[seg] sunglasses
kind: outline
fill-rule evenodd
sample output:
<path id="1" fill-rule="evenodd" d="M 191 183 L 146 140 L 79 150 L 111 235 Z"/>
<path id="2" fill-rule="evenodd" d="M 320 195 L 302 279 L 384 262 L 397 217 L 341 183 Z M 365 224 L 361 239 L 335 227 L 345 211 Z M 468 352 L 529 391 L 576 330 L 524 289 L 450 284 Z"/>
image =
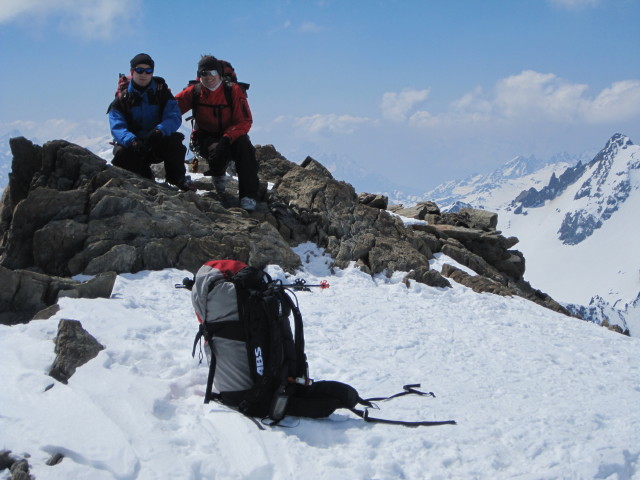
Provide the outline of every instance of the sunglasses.
<path id="1" fill-rule="evenodd" d="M 154 69 L 149 67 L 150 68 L 137 67 L 133 69 L 136 73 L 141 74 L 145 73 L 148 74 L 152 74 L 154 71 Z"/>
<path id="2" fill-rule="evenodd" d="M 213 76 L 217 76 L 218 74 L 218 72 L 214 70 L 208 71 L 204 70 L 199 72 L 199 76 L 202 77 Z"/>

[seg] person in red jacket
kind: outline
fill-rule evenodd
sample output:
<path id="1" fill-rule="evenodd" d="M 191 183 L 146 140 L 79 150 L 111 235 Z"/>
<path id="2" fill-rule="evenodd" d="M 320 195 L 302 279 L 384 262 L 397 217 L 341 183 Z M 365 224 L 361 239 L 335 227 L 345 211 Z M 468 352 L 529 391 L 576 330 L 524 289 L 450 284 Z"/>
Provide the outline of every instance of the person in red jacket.
<path id="1" fill-rule="evenodd" d="M 252 125 L 252 117 L 245 92 L 238 84 L 225 81 L 222 77 L 223 67 L 214 56 L 206 55 L 199 60 L 197 74 L 199 83 L 190 85 L 175 96 L 183 115 L 191 109 L 195 120 L 192 141 L 197 154 L 208 161 L 209 169 L 205 174 L 213 177 L 213 183 L 218 193 L 224 193 L 227 179 L 225 174 L 228 163 L 234 160 L 239 181 L 239 194 L 241 207 L 247 210 L 254 210 L 259 187 L 258 170 L 254 147 L 249 138 L 248 133 Z"/>

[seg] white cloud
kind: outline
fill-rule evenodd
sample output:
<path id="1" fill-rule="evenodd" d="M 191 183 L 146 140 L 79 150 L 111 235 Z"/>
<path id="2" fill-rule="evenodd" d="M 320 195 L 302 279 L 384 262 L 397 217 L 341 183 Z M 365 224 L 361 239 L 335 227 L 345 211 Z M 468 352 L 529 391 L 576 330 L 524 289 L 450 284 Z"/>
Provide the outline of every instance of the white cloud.
<path id="1" fill-rule="evenodd" d="M 587 103 L 584 114 L 587 122 L 595 124 L 612 122 L 618 120 L 628 120 L 640 115 L 640 81 L 636 80 L 629 80 L 614 83 L 610 88 L 605 89 L 592 101 Z"/>
<path id="2" fill-rule="evenodd" d="M 501 80 L 496 84 L 495 92 L 494 107 L 500 115 L 509 118 L 526 116 L 531 119 L 546 119 L 558 121 L 574 121 L 584 107 L 584 94 L 588 88 L 588 85 L 568 83 L 552 74 L 544 74 L 529 70 L 519 74 Z"/>
<path id="3" fill-rule="evenodd" d="M 600 2 L 600 0 L 549 0 L 550 3 L 554 5 L 562 8 L 575 10 L 584 8 L 593 7 L 597 6 Z"/>
<path id="4" fill-rule="evenodd" d="M 518 74 L 499 80 L 488 94 L 478 87 L 452 103 L 447 111 L 437 113 L 418 111 L 407 117 L 407 102 L 400 101 L 395 112 L 391 104 L 387 105 L 387 118 L 397 121 L 408 121 L 412 126 L 433 127 L 444 125 L 492 123 L 493 122 L 513 122 L 571 124 L 603 124 L 631 120 L 640 116 L 640 80 L 629 80 L 617 82 L 593 96 L 589 94 L 589 85 L 572 83 L 553 74 L 527 70 Z M 383 101 L 391 102 L 394 98 L 388 95 Z"/>
<path id="5" fill-rule="evenodd" d="M 408 119 L 408 123 L 413 126 L 431 127 L 435 127 L 440 123 L 441 119 L 437 117 L 426 111 L 417 111 Z"/>
<path id="6" fill-rule="evenodd" d="M 430 90 L 428 89 L 420 90 L 406 89 L 401 92 L 392 92 L 384 93 L 381 103 L 383 117 L 392 121 L 401 122 L 407 120 L 410 112 L 415 106 L 423 102 L 428 98 Z"/>
<path id="7" fill-rule="evenodd" d="M 302 32 L 303 33 L 321 33 L 325 28 L 313 22 L 304 22 L 298 27 L 298 31 Z"/>
<path id="8" fill-rule="evenodd" d="M 110 36 L 138 13 L 142 0 L 3 0 L 0 4 L 0 23 L 7 23 L 28 17 L 45 18 L 52 15 L 60 16 L 60 24 L 64 26 L 64 30 L 73 32 L 89 38 L 105 38 Z"/>
<path id="9" fill-rule="evenodd" d="M 54 9 L 58 9 L 66 3 L 64 0 L 56 3 L 45 0 L 3 0 L 0 4 L 0 23 L 6 23 L 24 14 L 31 12 L 47 12 Z"/>
<path id="10" fill-rule="evenodd" d="M 348 115 L 326 114 L 316 114 L 310 116 L 302 117 L 294 119 L 293 124 L 294 127 L 307 133 L 314 134 L 332 133 L 335 134 L 351 134 L 361 125 L 372 121 L 364 117 L 356 117 Z M 276 120 L 282 121 L 281 116 Z"/>

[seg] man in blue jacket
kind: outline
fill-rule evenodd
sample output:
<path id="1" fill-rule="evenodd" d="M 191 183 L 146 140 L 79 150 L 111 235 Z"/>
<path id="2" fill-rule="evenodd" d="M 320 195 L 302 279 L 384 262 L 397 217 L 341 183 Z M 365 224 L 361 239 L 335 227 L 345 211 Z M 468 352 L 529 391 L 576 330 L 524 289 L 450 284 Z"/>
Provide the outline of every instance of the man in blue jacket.
<path id="1" fill-rule="evenodd" d="M 169 88 L 162 78 L 153 76 L 154 68 L 154 61 L 148 54 L 140 53 L 131 60 L 131 80 L 125 90 L 120 91 L 108 110 L 111 133 L 115 141 L 113 165 L 133 172 L 150 179 L 154 179 L 150 164 L 164 162 L 167 181 L 185 191 L 195 189 L 189 177 L 185 175 L 186 171 L 184 161 L 187 148 L 182 143 L 184 136 L 177 131 L 182 121 L 181 111 Z"/>

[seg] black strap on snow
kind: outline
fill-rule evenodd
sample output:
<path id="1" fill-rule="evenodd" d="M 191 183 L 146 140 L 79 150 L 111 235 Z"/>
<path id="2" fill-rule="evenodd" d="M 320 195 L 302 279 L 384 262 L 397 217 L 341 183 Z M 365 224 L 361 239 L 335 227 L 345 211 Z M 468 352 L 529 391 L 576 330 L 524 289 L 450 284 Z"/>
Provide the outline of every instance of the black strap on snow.
<path id="1" fill-rule="evenodd" d="M 424 396 L 429 396 L 435 398 L 435 394 L 432 392 L 422 392 L 415 389 L 420 387 L 420 384 L 409 384 L 403 386 L 403 391 L 388 397 L 373 397 L 365 399 L 359 399 L 361 404 L 362 403 L 368 406 L 367 403 L 378 401 L 382 401 L 391 399 L 406 395 L 413 394 Z"/>
<path id="2" fill-rule="evenodd" d="M 407 427 L 432 426 L 449 425 L 455 425 L 457 424 L 454 420 L 444 421 L 422 421 L 414 422 L 395 420 L 382 419 L 369 416 L 368 411 L 366 408 L 363 410 L 359 410 L 352 407 L 351 411 L 362 418 L 365 422 L 374 423 L 378 423 L 395 425 L 399 425 Z"/>
<path id="3" fill-rule="evenodd" d="M 458 424 L 454 420 L 442 421 L 418 421 L 414 422 L 410 421 L 392 420 L 378 418 L 369 416 L 368 408 L 373 408 L 376 406 L 371 402 L 378 401 L 383 401 L 388 400 L 402 396 L 412 394 L 423 396 L 430 396 L 435 398 L 434 392 L 423 392 L 416 390 L 421 384 L 409 384 L 403 386 L 403 391 L 388 397 L 373 397 L 365 399 L 358 398 L 358 402 L 366 407 L 362 410 L 354 408 L 350 408 L 351 411 L 362 418 L 365 422 L 398 425 L 409 427 L 429 426 L 452 425 Z"/>

